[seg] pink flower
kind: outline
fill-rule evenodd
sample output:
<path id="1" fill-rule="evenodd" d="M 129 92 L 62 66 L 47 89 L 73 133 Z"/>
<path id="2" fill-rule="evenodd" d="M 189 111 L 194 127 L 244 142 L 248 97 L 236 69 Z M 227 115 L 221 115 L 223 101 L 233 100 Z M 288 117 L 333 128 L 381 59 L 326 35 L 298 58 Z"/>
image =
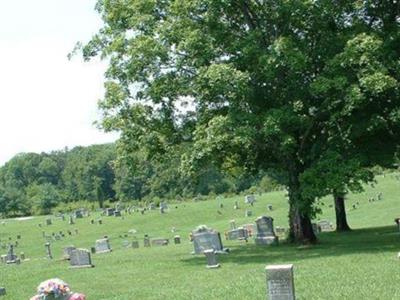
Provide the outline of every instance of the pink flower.
<path id="1" fill-rule="evenodd" d="M 73 293 L 75 294 L 72 294 L 68 300 L 86 300 L 86 296 L 83 294 L 77 293 Z"/>

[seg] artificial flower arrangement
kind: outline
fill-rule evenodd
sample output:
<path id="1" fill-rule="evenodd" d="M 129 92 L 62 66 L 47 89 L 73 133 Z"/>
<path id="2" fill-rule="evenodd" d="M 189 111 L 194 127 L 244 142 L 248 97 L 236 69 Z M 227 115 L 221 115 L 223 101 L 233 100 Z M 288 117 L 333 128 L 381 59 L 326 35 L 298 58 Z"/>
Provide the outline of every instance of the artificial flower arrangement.
<path id="1" fill-rule="evenodd" d="M 29 300 L 85 300 L 86 296 L 79 293 L 75 293 L 71 292 L 69 285 L 60 279 L 54 278 L 55 279 L 50 279 L 43 282 L 38 286 L 37 290 L 37 294 Z"/>

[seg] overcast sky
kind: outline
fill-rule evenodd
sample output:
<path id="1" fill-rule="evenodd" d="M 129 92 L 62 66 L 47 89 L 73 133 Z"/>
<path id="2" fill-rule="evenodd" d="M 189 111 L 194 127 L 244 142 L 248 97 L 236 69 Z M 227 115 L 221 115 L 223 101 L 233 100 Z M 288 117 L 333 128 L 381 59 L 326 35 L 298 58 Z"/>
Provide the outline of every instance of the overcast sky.
<path id="1" fill-rule="evenodd" d="M 99 118 L 97 102 L 103 93 L 103 75 L 106 65 L 98 61 L 85 64 L 79 56 L 69 61 L 66 57 L 77 41 L 88 41 L 101 25 L 101 20 L 94 10 L 95 0 L 0 0 L 0 143 L 0 166 L 16 154 L 22 152 L 38 152 L 64 149 L 65 145 L 70 148 L 79 145 L 86 145 L 110 142 L 116 140 L 116 135 L 102 133 L 92 123 Z"/>

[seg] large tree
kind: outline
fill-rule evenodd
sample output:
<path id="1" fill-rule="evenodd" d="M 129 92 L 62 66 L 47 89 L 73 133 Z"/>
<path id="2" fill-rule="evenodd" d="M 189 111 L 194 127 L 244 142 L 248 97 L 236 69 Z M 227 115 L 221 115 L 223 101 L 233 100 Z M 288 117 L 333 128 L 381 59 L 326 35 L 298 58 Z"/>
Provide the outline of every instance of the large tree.
<path id="1" fill-rule="evenodd" d="M 105 96 L 100 105 L 104 113 L 104 129 L 121 131 L 121 145 L 133 151 L 144 148 L 149 156 L 162 152 L 184 141 L 193 141 L 193 147 L 184 156 L 183 170 L 190 171 L 205 163 L 212 163 L 227 169 L 240 165 L 247 171 L 271 170 L 280 174 L 281 182 L 289 189 L 289 202 L 290 238 L 300 242 L 316 242 L 310 220 L 317 211 L 314 193 L 304 193 L 306 182 L 301 177 L 332 148 L 339 147 L 340 143 L 332 147 L 332 138 L 341 135 L 340 141 L 359 144 L 380 132 L 388 132 L 387 128 L 398 121 L 398 62 L 398 50 L 386 40 L 387 36 L 379 35 L 371 25 L 379 22 L 369 17 L 365 1 L 334 1 L 190 0 L 98 0 L 97 7 L 105 26 L 81 49 L 86 60 L 98 55 L 109 60 Z M 390 51 L 391 61 L 381 54 Z"/>

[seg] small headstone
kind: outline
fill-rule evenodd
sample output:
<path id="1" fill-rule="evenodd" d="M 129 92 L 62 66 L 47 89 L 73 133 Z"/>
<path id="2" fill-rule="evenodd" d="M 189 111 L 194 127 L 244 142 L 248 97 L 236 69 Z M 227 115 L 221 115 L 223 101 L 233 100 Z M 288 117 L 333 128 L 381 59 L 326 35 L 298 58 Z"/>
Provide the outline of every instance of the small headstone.
<path id="1" fill-rule="evenodd" d="M 98 221 L 99 226 L 100 225 L 102 225 L 102 220 L 100 218 Z"/>
<path id="2" fill-rule="evenodd" d="M 52 225 L 52 221 L 51 218 L 47 218 L 46 220 L 46 224 L 47 226 Z"/>
<path id="3" fill-rule="evenodd" d="M 20 258 L 21 260 L 25 260 L 25 253 L 24 252 L 20 252 Z"/>
<path id="4" fill-rule="evenodd" d="M 90 268 L 94 267 L 91 260 L 91 256 L 89 251 L 85 249 L 75 249 L 71 251 L 70 256 L 70 268 Z"/>
<path id="5" fill-rule="evenodd" d="M 95 223 L 94 219 L 91 219 L 90 223 L 93 225 Z"/>
<path id="6" fill-rule="evenodd" d="M 137 241 L 132 241 L 132 248 L 139 248 L 139 242 Z"/>
<path id="7" fill-rule="evenodd" d="M 17 239 L 21 239 L 21 235 L 17 235 Z"/>
<path id="8" fill-rule="evenodd" d="M 95 247 L 91 247 L 90 249 L 92 254 L 95 254 L 96 252 L 96 248 Z"/>
<path id="9" fill-rule="evenodd" d="M 329 221 L 325 220 L 322 220 L 317 223 L 317 224 L 319 228 L 320 233 L 321 232 L 326 232 L 331 231 L 333 230 L 332 226 L 333 227 Z"/>
<path id="10" fill-rule="evenodd" d="M 145 235 L 144 238 L 144 247 L 150 247 L 151 246 L 149 237 L 147 236 L 149 235 Z"/>
<path id="11" fill-rule="evenodd" d="M 227 240 L 246 240 L 248 239 L 248 235 L 247 230 L 242 227 L 241 227 L 228 231 L 226 236 L 227 238 Z"/>
<path id="12" fill-rule="evenodd" d="M 267 207 L 268 211 L 272 211 L 273 210 L 273 206 L 270 204 L 268 204 Z"/>
<path id="13" fill-rule="evenodd" d="M 5 260 L 6 263 L 8 264 L 12 264 L 17 262 L 17 257 L 14 252 L 14 245 L 12 244 L 10 244 L 9 247 Z"/>
<path id="14" fill-rule="evenodd" d="M 115 210 L 114 212 L 114 216 L 117 217 L 121 217 L 122 215 L 120 210 Z"/>
<path id="15" fill-rule="evenodd" d="M 69 218 L 69 225 L 73 225 L 74 224 L 74 220 L 72 215 L 70 215 Z"/>
<path id="16" fill-rule="evenodd" d="M 177 236 L 174 236 L 174 244 L 180 244 L 181 243 L 181 239 L 179 235 L 175 235 Z"/>
<path id="17" fill-rule="evenodd" d="M 246 195 L 245 198 L 245 203 L 248 204 L 252 205 L 253 207 L 253 205 L 256 200 L 254 195 L 252 194 L 248 195 Z"/>
<path id="18" fill-rule="evenodd" d="M 169 240 L 164 238 L 158 238 L 156 239 L 152 239 L 151 241 L 151 245 L 154 246 L 165 246 L 169 244 Z"/>
<path id="19" fill-rule="evenodd" d="M 51 245 L 50 243 L 46 243 L 45 246 L 47 258 L 51 259 L 53 258 L 52 256 L 51 249 Z"/>
<path id="20" fill-rule="evenodd" d="M 241 226 L 245 229 L 246 229 L 249 237 L 252 237 L 256 231 L 256 228 L 254 224 L 245 224 Z"/>
<path id="21" fill-rule="evenodd" d="M 0 287 L 0 296 L 2 296 L 6 295 L 6 289 L 4 287 Z"/>
<path id="22" fill-rule="evenodd" d="M 285 235 L 286 231 L 286 229 L 282 227 L 277 226 L 275 229 L 275 231 L 276 235 L 280 236 Z"/>
<path id="23" fill-rule="evenodd" d="M 232 220 L 228 223 L 230 223 L 230 228 L 231 230 L 236 229 L 236 221 L 234 220 Z"/>
<path id="24" fill-rule="evenodd" d="M 237 201 L 235 201 L 234 208 L 235 210 L 239 209 L 239 205 Z"/>
<path id="25" fill-rule="evenodd" d="M 273 217 L 263 216 L 256 219 L 258 220 L 254 221 L 256 222 L 257 230 L 257 234 L 255 240 L 256 245 L 274 245 L 278 243 L 278 237 L 275 235 L 273 225 Z"/>
<path id="26" fill-rule="evenodd" d="M 96 253 L 107 253 L 112 251 L 111 247 L 110 246 L 108 238 L 105 238 L 97 240 L 96 241 L 95 245 Z"/>
<path id="27" fill-rule="evenodd" d="M 295 300 L 294 282 L 293 275 L 293 267 L 292 263 L 287 265 L 270 265 L 266 267 L 267 288 L 268 300 Z"/>
<path id="28" fill-rule="evenodd" d="M 245 213 L 245 217 L 249 217 L 252 216 L 252 211 L 251 210 L 247 210 L 246 208 Z"/>
<path id="29" fill-rule="evenodd" d="M 217 261 L 216 254 L 214 249 L 206 249 L 208 250 L 204 250 L 204 252 L 203 252 L 207 259 L 207 265 L 206 267 L 210 269 L 217 268 L 221 267 L 220 266 L 220 265 Z"/>

